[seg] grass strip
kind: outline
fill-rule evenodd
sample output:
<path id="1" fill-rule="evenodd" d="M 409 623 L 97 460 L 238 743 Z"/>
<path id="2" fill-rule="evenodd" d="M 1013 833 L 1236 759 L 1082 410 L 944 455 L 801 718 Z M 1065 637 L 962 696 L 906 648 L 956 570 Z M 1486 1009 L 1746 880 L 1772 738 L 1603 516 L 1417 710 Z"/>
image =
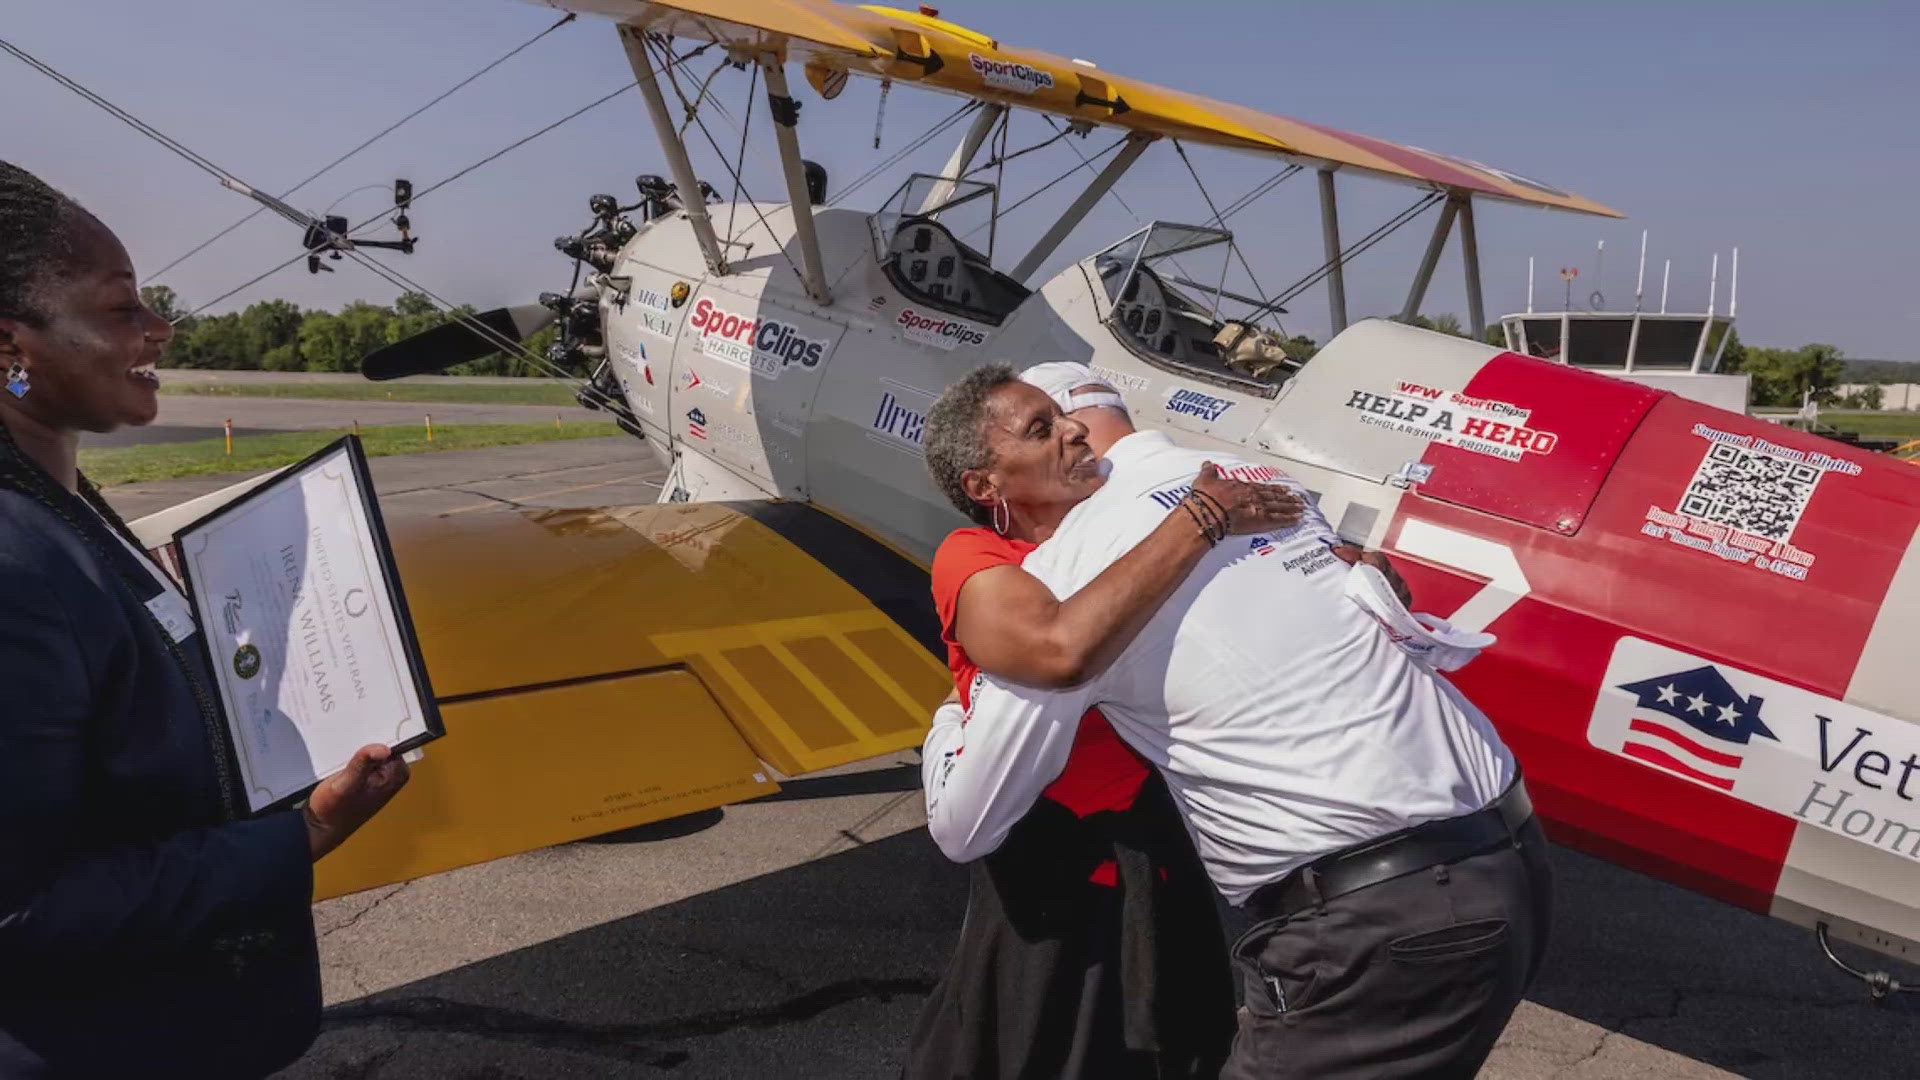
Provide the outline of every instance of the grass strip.
<path id="1" fill-rule="evenodd" d="M 344 429 L 277 433 L 235 438 L 232 455 L 227 454 L 224 439 L 80 450 L 80 469 L 97 484 L 107 485 L 228 472 L 257 472 L 296 462 L 348 432 Z M 423 425 L 362 427 L 359 433 L 369 457 L 451 450 L 463 450 L 612 435 L 619 431 L 612 422 L 589 421 L 568 423 L 435 425 L 430 443 Z"/>
<path id="2" fill-rule="evenodd" d="M 524 386 L 451 383 L 435 381 L 377 382 L 168 382 L 163 371 L 160 393 L 167 395 L 217 397 L 251 397 L 317 400 L 363 400 L 440 403 L 578 406 L 574 391 L 567 386 L 533 381 Z"/>

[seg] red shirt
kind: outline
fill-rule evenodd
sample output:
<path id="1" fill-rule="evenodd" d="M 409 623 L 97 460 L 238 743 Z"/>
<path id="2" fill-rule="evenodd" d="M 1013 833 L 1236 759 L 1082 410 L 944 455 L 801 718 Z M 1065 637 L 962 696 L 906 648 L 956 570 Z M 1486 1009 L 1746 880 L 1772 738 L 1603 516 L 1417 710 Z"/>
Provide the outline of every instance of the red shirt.
<path id="1" fill-rule="evenodd" d="M 1084 713 L 1065 769 L 1043 793 L 1082 817 L 1101 811 L 1129 809 L 1149 776 L 1149 765 L 1121 739 L 1097 708 Z M 972 527 L 953 531 L 937 550 L 931 570 L 932 592 L 956 685 L 963 707 L 969 704 L 973 680 L 979 671 L 954 635 L 960 589 L 974 573 L 1000 565 L 1018 565 L 1036 544 L 1001 536 L 988 528 Z M 1114 884 L 1113 863 L 1107 862 L 1095 873 L 1094 880 Z"/>

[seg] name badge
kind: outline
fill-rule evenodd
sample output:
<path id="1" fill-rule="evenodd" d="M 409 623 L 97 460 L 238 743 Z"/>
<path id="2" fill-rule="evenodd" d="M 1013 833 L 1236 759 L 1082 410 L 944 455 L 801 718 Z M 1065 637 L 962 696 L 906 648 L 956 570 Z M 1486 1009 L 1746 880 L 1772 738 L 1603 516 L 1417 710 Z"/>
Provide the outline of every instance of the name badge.
<path id="1" fill-rule="evenodd" d="M 147 608 L 175 643 L 183 641 L 197 631 L 197 627 L 188 604 L 182 595 L 169 587 L 145 603 Z"/>

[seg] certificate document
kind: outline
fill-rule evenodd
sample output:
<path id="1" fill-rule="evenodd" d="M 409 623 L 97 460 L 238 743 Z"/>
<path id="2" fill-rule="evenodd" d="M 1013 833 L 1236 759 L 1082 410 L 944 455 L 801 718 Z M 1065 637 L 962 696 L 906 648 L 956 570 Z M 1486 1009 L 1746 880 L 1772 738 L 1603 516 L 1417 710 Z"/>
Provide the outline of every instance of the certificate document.
<path id="1" fill-rule="evenodd" d="M 445 733 L 420 656 L 360 443 L 349 435 L 181 531 L 174 540 L 223 707 L 248 811 L 256 812 L 295 802 L 320 780 L 344 767 L 360 746 L 380 742 L 404 753 Z"/>

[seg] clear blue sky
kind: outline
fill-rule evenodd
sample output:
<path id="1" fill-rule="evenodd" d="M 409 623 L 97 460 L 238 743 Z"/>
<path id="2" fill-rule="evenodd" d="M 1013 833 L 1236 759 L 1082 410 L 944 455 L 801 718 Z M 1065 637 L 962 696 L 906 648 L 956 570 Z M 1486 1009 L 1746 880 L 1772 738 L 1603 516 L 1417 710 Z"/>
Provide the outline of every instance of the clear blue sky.
<path id="1" fill-rule="evenodd" d="M 1538 302 L 1558 304 L 1560 266 L 1578 265 L 1577 297 L 1602 288 L 1611 306 L 1630 302 L 1640 230 L 1650 229 L 1649 302 L 1656 303 L 1661 259 L 1673 259 L 1673 307 L 1704 308 L 1709 258 L 1722 254 L 1721 308 L 1725 310 L 1729 250 L 1740 247 L 1739 329 L 1750 344 L 1834 343 L 1854 357 L 1920 359 L 1920 127 L 1920 4 L 1893 2 L 1502 3 L 971 0 L 941 4 L 943 16 L 999 37 L 1177 88 L 1493 163 L 1578 192 L 1628 213 L 1622 222 L 1501 205 L 1484 206 L 1478 218 L 1490 318 L 1525 305 L 1527 256 L 1538 256 Z M 514 0 L 193 0 L 9 0 L 0 27 L 3 35 L 263 189 L 282 189 L 554 21 L 554 11 Z M 550 240 L 585 223 L 585 196 L 603 190 L 631 200 L 635 173 L 666 173 L 637 93 L 627 94 L 421 202 L 413 215 L 422 250 L 393 265 L 449 299 L 489 307 L 563 287 L 570 268 Z M 142 273 L 156 269 L 251 209 L 251 204 L 10 57 L 0 57 L 0 154 L 81 198 L 125 238 Z M 356 220 L 381 209 L 383 191 L 348 192 L 404 174 L 425 186 L 631 79 L 610 25 L 583 16 L 291 199 L 311 212 L 335 201 Z M 899 87 L 886 108 L 884 147 L 872 149 L 877 85 L 861 80 L 836 102 L 820 102 L 795 72 L 804 151 L 830 168 L 835 188 L 907 142 L 955 101 Z M 1300 176 L 1231 222 L 1262 283 L 1273 291 L 1321 261 L 1312 178 Z M 164 278 L 192 304 L 210 299 L 298 251 L 292 227 L 264 216 Z M 1208 215 L 1179 159 L 1162 143 L 1121 183 L 1119 193 L 1141 218 L 1201 221 Z M 1348 272 L 1353 315 L 1397 311 L 1426 234 L 1418 224 L 1362 258 Z M 214 310 L 278 295 L 312 307 L 393 298 L 393 288 L 349 262 L 316 279 L 296 265 Z M 1410 189 L 1356 178 L 1342 187 L 1345 235 L 1356 237 L 1414 198 Z M 1192 157 L 1220 203 L 1274 172 L 1267 160 L 1197 148 Z M 1137 226 L 1111 199 L 1073 236 L 1060 260 L 1103 246 Z M 1058 144 L 1008 166 L 1007 186 L 1015 197 L 1062 172 L 1075 159 Z M 746 174 L 749 189 L 771 199 L 780 191 L 763 106 L 758 107 Z M 1465 314 L 1457 251 L 1451 243 L 1424 310 Z M 1287 328 L 1326 339 L 1326 300 L 1318 289 L 1293 303 Z M 1066 182 L 1007 223 L 1013 231 L 1037 230 L 1074 189 Z M 738 118 L 747 75 L 726 72 L 714 85 Z M 899 169 L 848 203 L 872 209 L 905 173 Z M 1039 141 L 1046 128 L 1031 115 L 1015 120 L 1011 145 Z M 699 171 L 724 189 L 726 171 L 696 138 Z M 936 169 L 948 150 L 944 140 L 909 163 Z M 715 117 L 715 135 L 731 149 L 738 132 Z M 1605 240 L 1604 273 L 1596 276 L 1595 242 Z"/>

